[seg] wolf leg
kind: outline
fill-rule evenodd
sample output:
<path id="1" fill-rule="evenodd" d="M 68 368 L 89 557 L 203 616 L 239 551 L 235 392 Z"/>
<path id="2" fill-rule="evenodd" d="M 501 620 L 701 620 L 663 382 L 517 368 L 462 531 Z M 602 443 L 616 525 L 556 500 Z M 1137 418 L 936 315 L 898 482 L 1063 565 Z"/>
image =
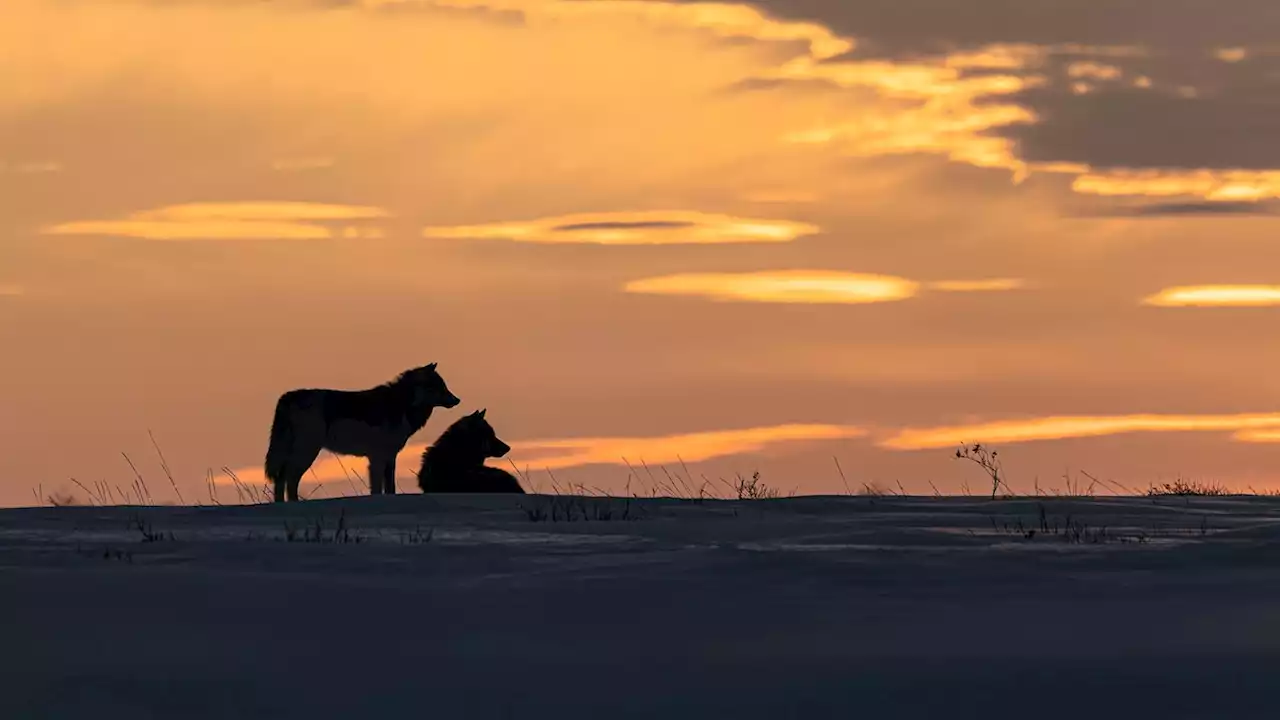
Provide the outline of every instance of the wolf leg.
<path id="1" fill-rule="evenodd" d="M 371 494 L 394 493 L 394 484 L 387 482 L 389 472 L 394 474 L 394 461 L 389 462 L 381 456 L 369 457 L 368 472 Z"/>
<path id="2" fill-rule="evenodd" d="M 380 472 L 379 460 L 371 457 L 368 462 L 367 474 L 370 492 L 371 495 L 377 495 L 382 494 L 383 490 L 382 476 Z"/>
<path id="3" fill-rule="evenodd" d="M 393 454 L 388 461 L 384 464 L 383 486 L 385 494 L 396 494 L 397 491 L 395 481 L 396 456 Z"/>
<path id="4" fill-rule="evenodd" d="M 307 448 L 293 452 L 285 471 L 282 475 L 282 479 L 287 495 L 287 500 L 296 503 L 299 499 L 299 487 L 301 479 L 317 458 L 320 451 L 320 447 Z"/>
<path id="5" fill-rule="evenodd" d="M 299 487 L 302 473 L 291 472 L 287 479 L 287 499 L 290 503 L 299 501 Z"/>

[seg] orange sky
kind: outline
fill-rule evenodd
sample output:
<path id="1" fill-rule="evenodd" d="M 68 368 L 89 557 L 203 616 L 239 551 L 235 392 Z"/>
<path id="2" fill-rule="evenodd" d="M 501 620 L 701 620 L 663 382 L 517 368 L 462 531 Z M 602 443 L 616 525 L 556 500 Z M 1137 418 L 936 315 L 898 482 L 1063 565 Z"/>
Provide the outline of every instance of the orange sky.
<path id="1" fill-rule="evenodd" d="M 767 483 L 798 492 L 843 492 L 833 455 L 851 482 L 951 491 L 980 480 L 948 450 L 965 439 L 999 446 L 1013 488 L 1026 491 L 1081 469 L 1138 487 L 1179 476 L 1280 488 L 1280 355 L 1279 134 L 1280 55 L 1271 0 L 1178 3 L 1155 19 L 1118 0 L 1028 3 L 1011 16 L 1006 2 L 760 0 L 754 4 L 599 0 L 8 0 L 0 5 L 0 506 L 33 502 L 32 488 L 73 489 L 68 478 L 128 485 L 127 452 L 156 488 L 165 486 L 147 432 L 152 430 L 188 499 L 204 497 L 206 469 L 229 467 L 252 479 L 260 465 L 275 396 L 295 386 L 363 388 L 433 360 L 464 404 L 435 416 L 400 462 L 401 487 L 410 488 L 416 451 L 460 415 L 483 406 L 521 468 L 608 490 L 626 487 L 629 462 L 680 465 L 713 478 L 760 470 Z M 342 470 L 326 459 L 316 476 L 337 480 Z"/>

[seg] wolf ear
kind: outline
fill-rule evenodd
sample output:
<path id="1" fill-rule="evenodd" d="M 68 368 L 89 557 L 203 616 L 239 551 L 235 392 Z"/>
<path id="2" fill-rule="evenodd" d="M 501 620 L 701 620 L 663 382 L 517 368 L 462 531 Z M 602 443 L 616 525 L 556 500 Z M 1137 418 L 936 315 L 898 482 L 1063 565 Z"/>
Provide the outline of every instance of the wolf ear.
<path id="1" fill-rule="evenodd" d="M 433 362 L 426 366 L 426 369 L 430 371 L 435 371 L 437 366 L 437 363 Z"/>
<path id="2" fill-rule="evenodd" d="M 482 409 L 477 412 L 478 417 L 483 418 L 485 417 L 486 409 Z"/>

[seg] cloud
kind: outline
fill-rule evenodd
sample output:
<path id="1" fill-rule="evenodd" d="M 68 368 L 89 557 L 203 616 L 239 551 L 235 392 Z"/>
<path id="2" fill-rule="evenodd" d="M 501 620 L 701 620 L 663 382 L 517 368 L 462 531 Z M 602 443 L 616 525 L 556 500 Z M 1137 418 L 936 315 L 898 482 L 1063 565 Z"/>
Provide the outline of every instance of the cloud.
<path id="1" fill-rule="evenodd" d="M 1275 45 L 1273 26 L 1279 16 L 1271 0 L 1228 0 L 1161 5 L 1159 18 L 1151 16 L 1151 6 L 1126 0 L 1099 0 L 1084 4 L 1070 0 L 1040 0 L 1032 4 L 1005 0 L 975 0 L 962 4 L 941 0 L 894 0 L 890 2 L 849 2 L 845 0 L 754 0 L 750 4 L 783 19 L 801 19 L 819 22 L 841 35 L 856 36 L 860 52 L 879 57 L 901 57 L 935 53 L 941 46 L 963 50 L 1004 43 L 1024 43 L 1062 48 L 1092 54 L 1101 49 L 1122 56 L 1133 52 L 1134 46 L 1159 52 L 1208 56 L 1205 51 L 1218 48 Z"/>
<path id="2" fill-rule="evenodd" d="M 1280 170 L 1255 170 L 1237 169 L 1219 170 L 1205 169 L 1183 170 L 1116 169 L 1100 171 L 1089 171 L 1072 180 L 1072 189 L 1077 193 L 1106 196 L 1197 197 L 1212 201 L 1240 202 L 1280 198 Z"/>
<path id="3" fill-rule="evenodd" d="M 1123 71 L 1114 65 L 1085 60 L 1087 61 L 1077 61 L 1069 63 L 1067 67 L 1067 75 L 1072 78 L 1084 78 L 1103 81 L 1120 79 L 1123 75 Z"/>
<path id="4" fill-rule="evenodd" d="M 1190 306 L 1211 307 L 1258 307 L 1280 305 L 1280 286 L 1256 285 L 1201 285 L 1199 286 L 1181 286 L 1167 288 L 1143 299 L 1142 304 L 1161 307 L 1186 307 Z"/>
<path id="5" fill-rule="evenodd" d="M 1026 281 L 1016 278 L 992 278 L 988 279 L 968 280 L 948 280 L 929 282 L 928 287 L 932 290 L 947 292 L 983 292 L 1016 290 L 1027 286 Z"/>
<path id="6" fill-rule="evenodd" d="M 561 211 L 544 197 L 571 192 L 584 208 L 607 207 L 637 187 L 724 187 L 730 194 L 773 173 L 772 159 L 789 153 L 775 138 L 814 114 L 812 101 L 780 103 L 723 92 L 733 83 L 794 56 L 828 56 L 851 46 L 817 23 L 778 21 L 744 4 L 510 1 L 418 3 L 260 2 L 51 2 L 47 0 L 7 0 L 0 4 L 0 157 L 34 144 L 65 149 L 86 183 L 104 178 L 102 194 L 130 196 L 119 207 L 145 207 L 153 186 L 203 193 L 211 187 L 273 188 L 280 178 L 249 175 L 249 171 L 311 157 L 339 157 L 343 166 L 330 193 L 369 188 L 385 206 L 424 213 L 435 224 L 452 223 L 451 212 L 467 203 L 489 204 L 498 195 L 521 218 Z M 516 11 L 528 17 L 524 29 L 488 21 L 488 12 L 437 12 L 441 6 Z M 692 193 L 674 192 L 670 206 L 682 207 Z M 119 42 L 120 27 L 129 28 L 129 43 Z M 56 50 L 41 38 L 58 37 Z"/>
<path id="7" fill-rule="evenodd" d="M 1147 170 L 1157 177 L 1123 184 L 1124 191 L 1145 194 L 1179 169 L 1222 173 L 1280 170 L 1273 106 L 1280 60 L 1261 28 L 1277 18 L 1263 0 L 1223 0 L 1240 21 L 1224 25 L 1205 4 L 1163 10 L 1159 24 L 1139 19 L 1130 3 L 1106 0 L 1107 16 L 1134 18 L 1133 23 L 1100 29 L 1081 9 L 1056 0 L 1011 12 L 1006 0 L 982 0 L 964 13 L 937 0 L 904 0 L 904 7 L 816 0 L 799 4 L 774 0 L 738 3 L 528 0 L 316 0 L 283 3 L 182 4 L 161 14 L 141 3 L 84 4 L 63 12 L 35 0 L 12 0 L 13 26 L 35 31 L 0 35 L 0 47 L 10 47 L 0 78 L 0 103 L 49 104 L 141 67 L 156 68 L 145 87 L 164 81 L 202 98 L 222 94 L 241 102 L 261 91 L 273 101 L 307 108 L 298 123 L 309 130 L 322 122 L 315 105 L 349 106 L 352 91 L 378 122 L 418 129 L 425 118 L 445 117 L 467 127 L 477 108 L 537 116 L 539 129 L 487 147 L 482 156 L 449 169 L 455 173 L 486 165 L 490 173 L 518 147 L 523 155 L 539 154 L 524 141 L 538 136 L 546 157 L 525 158 L 520 167 L 596 165 L 618 152 L 616 168 L 703 162 L 707 168 L 760 151 L 766 130 L 794 144 L 826 146 L 841 154 L 863 157 L 925 153 L 980 167 L 1005 169 L 1020 180 L 1035 172 L 1090 174 L 1071 186 L 1078 192 L 1122 192 L 1107 174 Z M 723 88 L 763 81 L 785 85 L 777 99 L 769 91 L 692 114 L 684 102 Z M 571 132 L 565 119 L 528 111 L 537 93 L 552 107 L 590 108 L 591 134 Z M 536 55 L 540 63 L 527 69 L 541 77 L 591 79 L 594 94 L 563 82 L 532 87 L 509 69 Z M 403 56 L 421 57 L 421 66 L 465 67 L 465 72 L 437 73 L 429 91 L 401 66 Z M 517 36 L 509 26 L 437 14 L 441 9 L 467 10 L 463 17 L 520 14 L 530 31 Z M 38 38 L 62 33 L 68 45 L 84 49 L 53 65 Z M 1276 197 L 1272 184 L 1229 179 L 1232 198 Z M 659 36 L 674 40 L 659 59 L 633 62 Z M 411 13 L 391 32 L 383 16 L 387 9 L 424 11 L 422 23 Z M 123 49 L 107 29 L 133 27 L 135 42 Z M 721 138 L 687 137 L 683 129 L 713 127 Z M 354 48 L 365 61 L 354 65 L 337 47 Z M 836 96 L 812 90 L 816 82 L 844 92 Z M 264 70 L 262 58 L 287 57 Z M 613 128 L 630 128 L 629 142 Z"/>
<path id="8" fill-rule="evenodd" d="M 619 464 L 644 462 L 651 465 L 683 461 L 697 462 L 746 453 L 759 452 L 772 445 L 789 442 L 856 438 L 865 436 L 868 432 L 862 427 L 822 424 L 787 424 L 775 426 L 699 432 L 652 437 L 609 437 L 538 440 L 513 443 L 513 457 L 523 457 L 523 453 L 536 453 L 542 456 L 527 463 L 532 467 L 555 469 L 600 464 Z"/>
<path id="9" fill-rule="evenodd" d="M 1165 202 L 1149 203 L 1133 206 L 1108 207 L 1097 211 L 1092 211 L 1084 214 L 1092 216 L 1115 217 L 1209 216 L 1242 215 L 1276 215 L 1275 203 L 1267 202 L 1241 201 L 1190 201 L 1188 202 Z"/>
<path id="10" fill-rule="evenodd" d="M 170 220 L 182 222 L 226 219 L 254 221 L 289 220 L 343 220 L 376 219 L 388 217 L 387 211 L 374 207 L 301 202 L 233 202 L 181 204 L 139 213 L 133 216 L 138 219 L 166 221 Z"/>
<path id="11" fill-rule="evenodd" d="M 1036 84 L 1039 79 L 1010 74 L 966 75 L 963 65 L 968 62 L 997 68 L 1002 65 L 990 56 L 941 59 L 910 62 L 866 61 L 819 62 L 809 58 L 799 58 L 763 75 L 764 80 L 802 82 L 823 81 L 840 88 L 873 92 L 889 102 L 860 107 L 848 117 L 784 134 L 784 142 L 829 145 L 846 155 L 869 157 L 924 153 L 941 155 L 951 160 L 980 167 L 1006 169 L 1021 177 L 1027 171 L 1024 163 L 1016 157 L 1014 143 L 991 132 L 996 128 L 1037 121 L 1036 115 L 1019 105 L 994 99 L 1020 92 Z M 999 56 L 1014 64 L 1022 60 L 1012 56 Z"/>
<path id="12" fill-rule="evenodd" d="M 843 154 L 866 157 L 926 153 L 978 167 L 1008 170 L 1018 182 L 1035 173 L 1076 174 L 1070 187 L 1082 194 L 1133 195 L 1170 194 L 1234 200 L 1279 197 L 1280 155 L 1268 144 L 1276 129 L 1270 93 L 1254 87 L 1263 80 L 1242 83 L 1251 90 L 1216 91 L 1217 85 L 1206 86 L 1213 99 L 1201 99 L 1201 89 L 1162 78 L 1155 67 L 1146 74 L 1077 53 L 1092 53 L 1145 68 L 1147 54 L 1137 47 L 1124 52 L 1106 52 L 1106 48 L 996 44 L 967 51 L 901 60 L 864 59 L 827 61 L 799 58 L 760 76 L 770 82 L 824 82 L 850 90 L 870 90 L 886 101 L 857 111 L 854 116 L 791 131 L 782 138 L 789 143 L 829 145 Z"/>
<path id="13" fill-rule="evenodd" d="M 26 294 L 25 293 L 25 288 L 20 285 L 8 283 L 0 283 L 0 297 L 14 297 Z"/>
<path id="14" fill-rule="evenodd" d="M 861 427 L 824 424 L 785 424 L 775 426 L 709 431 L 646 437 L 586 437 L 532 440 L 511 442 L 510 461 L 502 459 L 500 464 L 551 470 L 591 465 L 660 464 L 682 462 L 693 463 L 741 454 L 759 452 L 773 446 L 787 443 L 858 438 L 868 433 Z M 350 477 L 359 484 L 367 471 L 363 459 L 327 454 L 315 462 L 303 481 L 344 482 Z M 416 444 L 406 447 L 397 457 L 397 467 L 399 476 L 416 473 L 425 445 Z M 262 469 L 255 466 L 233 471 L 240 482 L 255 487 L 266 482 Z M 214 479 L 218 484 L 227 485 L 235 482 L 226 475 Z"/>
<path id="15" fill-rule="evenodd" d="M 1228 63 L 1236 63 L 1245 60 L 1249 54 L 1247 48 L 1239 47 L 1233 47 L 1231 48 L 1220 48 L 1213 51 L 1213 56 L 1220 61 Z"/>
<path id="16" fill-rule="evenodd" d="M 610 245 L 661 245 L 684 244 L 767 243 L 789 242 L 799 237 L 819 232 L 819 228 L 811 224 L 781 220 L 753 219 L 690 211 L 643 211 L 564 215 L 528 221 L 425 228 L 423 237 L 449 239 L 502 239 L 520 242 L 553 244 L 578 243 Z"/>
<path id="17" fill-rule="evenodd" d="M 851 50 L 854 43 L 846 38 L 838 36 L 822 24 L 804 21 L 780 21 L 747 4 L 716 2 L 683 3 L 635 0 L 594 0 L 590 2 L 578 2 L 574 0 L 428 0 L 425 4 L 457 8 L 481 8 L 520 11 L 531 21 L 554 21 L 568 18 L 611 17 L 625 17 L 662 25 L 707 31 L 725 39 L 745 38 L 771 42 L 801 42 L 807 45 L 809 54 L 817 58 L 832 57 Z M 405 0 L 363 0 L 369 6 L 405 4 Z M 423 0 L 407 0 L 411 3 Z"/>
<path id="18" fill-rule="evenodd" d="M 287 3 L 179 3 L 161 13 L 143 3 L 78 4 L 64 13 L 35 0 L 16 0 L 9 27 L 32 27 L 34 32 L 0 34 L 6 62 L 0 66 L 0 106 L 55 107 L 90 90 L 96 93 L 143 67 L 155 69 L 128 85 L 134 94 L 159 89 L 166 101 L 255 106 L 282 120 L 281 141 L 300 153 L 275 160 L 276 170 L 315 169 L 329 152 L 352 152 L 340 141 L 367 127 L 373 138 L 442 137 L 422 127 L 454 129 L 472 142 L 439 141 L 440 147 L 421 148 L 444 173 L 507 188 L 563 169 L 590 181 L 666 182 L 670 179 L 778 157 L 819 158 L 812 146 L 858 158 L 926 153 L 973 166 L 1006 170 L 1018 181 L 1034 173 L 1091 173 L 1164 168 L 1169 157 L 1191 170 L 1280 169 L 1269 155 L 1268 57 L 1245 37 L 1217 38 L 1204 10 L 1187 33 L 1206 35 L 1189 56 L 1216 69 L 1194 103 L 1173 91 L 1190 81 L 1162 59 L 1182 34 L 1135 27 L 1112 33 L 1092 28 L 1074 8 L 1037 6 L 1012 18 L 1003 3 L 988 7 L 1002 22 L 955 11 L 932 0 L 911 0 L 922 12 L 908 24 L 895 10 L 848 8 L 832 1 L 735 3 L 526 0 L 305 0 Z M 56 35 L 80 50 L 53 64 L 36 37 Z M 442 67 L 429 88 L 402 67 L 405 56 L 420 58 L 419 67 Z M 1247 62 L 1223 63 L 1209 49 L 1247 49 Z M 526 18 L 524 31 L 483 18 L 514 13 Z M 133 27 L 134 42 L 123 48 L 105 28 Z M 532 85 L 522 80 L 526 71 L 558 82 Z M 1242 18 L 1273 12 L 1243 2 Z M 1092 177 L 1072 185 L 1087 194 L 1100 186 Z M 757 91 L 722 92 L 754 83 L 770 83 Z M 1070 83 L 1088 82 L 1090 92 L 1076 97 Z M 290 136 L 326 139 L 310 149 Z M 1240 90 L 1214 92 L 1243 77 Z M 406 11 L 387 23 L 388 9 Z M 746 183 L 744 173 L 725 180 Z M 1189 131 L 1202 142 L 1184 142 Z"/>
<path id="19" fill-rule="evenodd" d="M 858 304 L 899 301 L 916 296 L 923 284 L 905 278 L 884 275 L 818 270 L 776 270 L 741 273 L 687 273 L 634 280 L 623 286 L 626 292 L 651 294 L 699 296 L 721 301 L 820 304 Z M 1026 286 L 1024 281 L 1010 277 L 972 280 L 944 280 L 924 284 L 930 289 L 946 292 L 972 292 L 1012 290 Z"/>
<path id="20" fill-rule="evenodd" d="M 337 229 L 321 223 L 375 220 L 388 217 L 387 211 L 372 207 L 299 202 L 208 202 L 176 205 L 131 214 L 124 219 L 62 223 L 44 228 L 42 233 L 52 235 L 103 235 L 158 240 L 235 239 L 324 239 L 336 237 L 355 238 L 380 237 L 379 228 L 360 225 L 347 225 Z"/>
<path id="21" fill-rule="evenodd" d="M 838 118 L 787 135 L 792 141 L 829 144 L 842 152 L 863 156 L 925 152 L 981 167 L 1008 169 L 1018 181 L 1036 172 L 1061 172 L 1069 166 L 1094 176 L 1147 170 L 1151 177 L 1123 184 L 1125 193 L 1144 194 L 1187 171 L 1213 172 L 1235 187 L 1234 199 L 1276 196 L 1270 180 L 1241 177 L 1240 173 L 1280 170 L 1280 151 L 1271 140 L 1280 128 L 1273 98 L 1280 89 L 1280 55 L 1264 28 L 1280 19 L 1266 0 L 1229 0 L 1221 7 L 1199 2 L 1161 9 L 1161 22 L 1149 22 L 1132 2 L 1105 0 L 1097 7 L 1052 0 L 1013 10 L 1005 0 L 979 0 L 960 9 L 940 0 L 906 0 L 902 3 L 847 3 L 836 0 L 755 0 L 752 4 L 780 17 L 815 21 L 854 43 L 854 49 L 830 59 L 798 58 L 764 76 L 801 82 L 823 80 L 848 89 L 866 88 L 889 100 L 918 101 L 897 106 L 855 107 L 843 121 Z M 1092 176 L 1072 187 L 1086 194 L 1100 185 Z M 1102 25 L 1089 18 L 1098 11 L 1114 20 Z M 1200 186 L 1186 186 L 1193 196 L 1210 197 Z M 1219 23 L 1220 12 L 1232 12 L 1233 23 Z"/>
<path id="22" fill-rule="evenodd" d="M 900 429 L 876 443 L 880 447 L 896 450 L 913 450 L 952 447 L 965 443 L 1007 444 L 1044 440 L 1093 437 L 1135 432 L 1248 431 L 1275 428 L 1280 429 L 1280 413 L 1249 413 L 1251 414 L 1208 415 L 1144 414 L 1101 416 L 1055 416 L 987 422 L 950 426 Z"/>
<path id="23" fill-rule="evenodd" d="M 1280 82 L 1259 83 L 1256 89 L 1219 89 L 1205 82 L 1188 90 L 1158 91 L 1154 89 L 1111 87 L 1080 95 L 1068 87 L 1044 86 L 1022 91 L 1015 100 L 1035 114 L 1042 121 L 1003 127 L 1000 134 L 1017 142 L 1020 157 L 1029 162 L 1056 161 L 1083 163 L 1093 168 L 1146 169 L 1158 176 L 1193 171 L 1263 171 L 1280 169 L 1280 151 L 1267 141 L 1280 130 L 1272 94 L 1280 89 Z M 1240 79 L 1246 87 L 1255 83 Z M 1231 78 L 1219 80 L 1225 86 Z"/>
<path id="24" fill-rule="evenodd" d="M 686 273 L 629 281 L 624 287 L 625 292 L 650 294 L 699 296 L 722 301 L 782 303 L 814 303 L 859 304 L 896 301 L 912 297 L 918 292 L 919 283 L 899 277 L 831 271 L 783 270 L 742 273 Z"/>
<path id="25" fill-rule="evenodd" d="M 1280 442 L 1280 427 L 1273 428 L 1258 428 L 1238 430 L 1232 434 L 1232 438 L 1238 442 L 1255 443 L 1273 443 Z"/>

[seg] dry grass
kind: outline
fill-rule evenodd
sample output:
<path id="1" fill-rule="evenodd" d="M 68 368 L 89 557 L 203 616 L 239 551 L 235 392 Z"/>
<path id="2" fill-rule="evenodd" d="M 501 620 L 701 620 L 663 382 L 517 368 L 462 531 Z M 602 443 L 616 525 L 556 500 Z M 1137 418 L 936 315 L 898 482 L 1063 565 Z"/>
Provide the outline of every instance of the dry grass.
<path id="1" fill-rule="evenodd" d="M 100 480 L 87 484 L 74 477 L 68 480 L 74 489 L 59 489 L 46 492 L 42 484 L 32 490 L 37 505 L 56 507 L 83 506 L 113 506 L 208 505 L 221 506 L 227 504 L 243 505 L 272 503 L 274 494 L 273 486 L 268 482 L 253 484 L 243 481 L 231 468 L 224 466 L 217 471 L 212 468 L 207 469 L 203 478 L 206 496 L 205 500 L 188 503 L 154 434 L 147 430 L 161 472 L 173 497 L 162 499 L 153 494 L 152 485 L 134 460 L 125 452 L 120 453 L 131 474 L 131 480 L 124 484 Z M 301 492 L 303 499 L 317 498 L 327 493 L 329 497 L 347 497 L 367 494 L 368 482 L 356 471 L 348 470 L 340 456 L 334 455 L 344 472 L 348 489 L 332 490 L 310 471 L 315 483 Z M 228 491 L 231 497 L 223 497 Z"/>
<path id="2" fill-rule="evenodd" d="M 623 493 L 612 493 L 592 484 L 562 482 L 550 468 L 544 470 L 548 483 L 539 482 L 530 470 L 511 465 L 525 490 L 533 494 L 606 499 L 670 498 L 701 502 L 708 500 L 763 500 L 795 496 L 764 480 L 759 470 L 747 476 L 737 473 L 730 479 L 695 475 L 681 458 L 677 467 L 650 466 L 641 458 L 638 465 L 623 457 L 627 473 Z M 42 486 L 32 490 L 38 505 L 55 507 L 88 506 L 225 505 L 271 504 L 274 493 L 270 483 L 246 483 L 229 466 L 205 471 L 205 502 L 188 503 L 153 432 L 147 431 L 155 457 L 171 498 L 159 499 L 153 494 L 153 485 L 128 453 L 120 453 L 132 476 L 127 484 L 111 484 L 103 480 L 87 484 L 71 477 L 72 488 L 46 492 Z M 1092 497 L 1096 495 L 1146 497 L 1198 497 L 1235 495 L 1280 496 L 1280 491 L 1233 491 L 1218 483 L 1179 479 L 1150 486 L 1141 492 L 1123 483 L 1081 471 L 1064 473 L 1060 482 L 1043 487 L 1037 476 L 1029 492 L 1015 493 L 1004 470 L 1000 453 L 984 443 L 962 445 L 951 457 L 970 461 L 982 470 L 990 484 L 990 497 Z M 529 508 L 530 520 L 614 519 L 635 517 L 633 509 L 561 501 Z M 346 466 L 341 456 L 333 455 L 345 476 L 345 483 L 321 483 L 312 469 L 311 476 L 316 482 L 303 489 L 303 498 L 364 496 L 368 493 L 368 480 Z M 873 480 L 851 483 L 837 457 L 832 458 L 845 495 L 869 498 L 910 495 L 900 481 L 891 484 Z M 930 481 L 928 495 L 945 497 L 936 484 Z M 960 480 L 961 495 L 972 496 L 967 481 Z"/>
<path id="3" fill-rule="evenodd" d="M 1149 497 L 1211 497 L 1233 495 L 1225 486 L 1214 483 L 1187 480 L 1179 478 L 1173 481 L 1151 486 L 1145 494 Z"/>

